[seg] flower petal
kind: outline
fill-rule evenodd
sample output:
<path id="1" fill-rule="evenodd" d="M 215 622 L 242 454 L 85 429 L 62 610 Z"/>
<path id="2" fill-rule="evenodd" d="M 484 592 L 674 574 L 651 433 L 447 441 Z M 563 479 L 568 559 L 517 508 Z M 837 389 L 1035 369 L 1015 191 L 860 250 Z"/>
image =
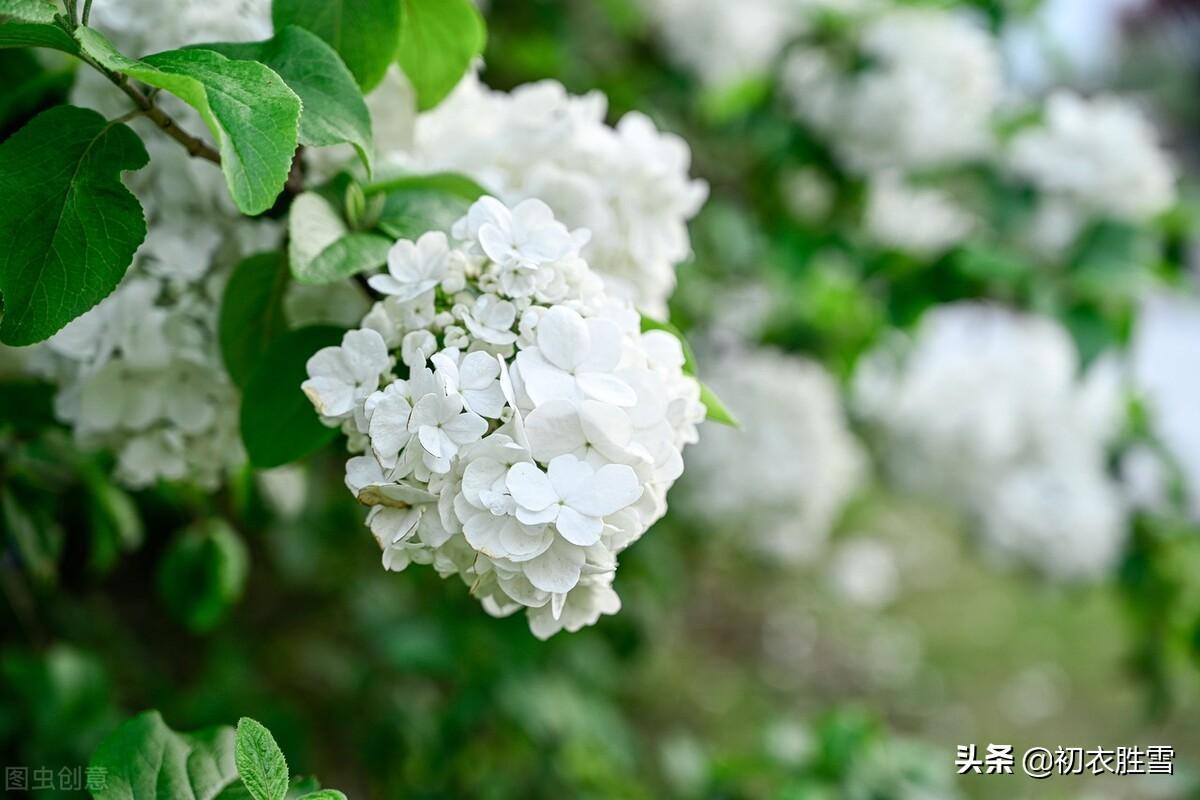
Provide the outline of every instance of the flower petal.
<path id="1" fill-rule="evenodd" d="M 573 403 L 564 399 L 553 399 L 537 407 L 529 415 L 525 422 L 531 453 L 537 461 L 548 462 L 558 456 L 577 451 L 587 443 L 579 412 Z"/>
<path id="2" fill-rule="evenodd" d="M 603 524 L 600 518 L 581 514 L 570 507 L 563 507 L 559 512 L 556 522 L 556 527 L 558 531 L 567 541 L 580 546 L 589 546 L 599 541 L 603 528 Z"/>
<path id="3" fill-rule="evenodd" d="M 527 462 L 521 462 L 510 467 L 507 474 L 505 484 L 516 502 L 521 506 L 532 511 L 540 511 L 559 501 L 559 497 L 555 492 L 548 476 L 535 465 Z"/>
<path id="4" fill-rule="evenodd" d="M 585 555 L 583 550 L 560 539 L 556 539 L 551 547 L 545 552 L 522 565 L 524 573 L 534 587 L 546 592 L 563 593 L 570 591 L 578 583 Z"/>
<path id="5" fill-rule="evenodd" d="M 538 348 L 549 363 L 563 370 L 571 371 L 585 359 L 591 346 L 588 327 L 583 318 L 575 311 L 564 306 L 552 306 L 539 320 L 537 328 L 537 340 Z"/>

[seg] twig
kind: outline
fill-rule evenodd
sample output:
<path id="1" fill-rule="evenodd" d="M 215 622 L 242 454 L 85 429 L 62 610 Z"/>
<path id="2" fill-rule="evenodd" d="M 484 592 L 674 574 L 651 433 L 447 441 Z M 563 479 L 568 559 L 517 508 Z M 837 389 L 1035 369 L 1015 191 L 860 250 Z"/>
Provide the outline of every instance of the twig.
<path id="1" fill-rule="evenodd" d="M 109 71 L 89 59 L 89 63 L 100 71 L 133 100 L 144 115 L 158 126 L 162 131 L 182 145 L 190 155 L 207 160 L 219 165 L 221 161 L 220 154 L 203 140 L 190 134 L 179 126 L 173 118 L 156 105 L 139 89 L 130 83 L 127 76 Z"/>
<path id="2" fill-rule="evenodd" d="M 90 11 L 92 4 L 92 0 L 85 0 L 85 2 L 81 20 L 81 25 L 87 26 L 89 21 Z"/>

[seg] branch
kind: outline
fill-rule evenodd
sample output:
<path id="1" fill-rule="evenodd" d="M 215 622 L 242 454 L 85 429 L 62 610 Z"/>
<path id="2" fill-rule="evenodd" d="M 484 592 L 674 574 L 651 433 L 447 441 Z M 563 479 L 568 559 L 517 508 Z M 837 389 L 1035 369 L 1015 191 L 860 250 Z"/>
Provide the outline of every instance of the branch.
<path id="1" fill-rule="evenodd" d="M 130 83 L 127 77 L 102 69 L 101 71 L 139 107 L 148 119 L 154 122 L 162 131 L 182 145 L 190 155 L 207 160 L 219 165 L 221 161 L 220 154 L 203 140 L 190 134 L 179 126 L 174 119 L 160 108 L 141 91 Z"/>

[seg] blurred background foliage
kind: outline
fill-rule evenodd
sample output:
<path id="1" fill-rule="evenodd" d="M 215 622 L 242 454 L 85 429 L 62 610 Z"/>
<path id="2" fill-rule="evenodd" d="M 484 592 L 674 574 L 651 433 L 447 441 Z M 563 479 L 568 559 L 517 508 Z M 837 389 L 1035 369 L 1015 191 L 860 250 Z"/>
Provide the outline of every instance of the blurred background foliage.
<path id="1" fill-rule="evenodd" d="M 985 562 L 955 517 L 879 485 L 859 493 L 820 557 L 796 566 L 754 553 L 675 491 L 671 514 L 623 558 L 619 583 L 624 609 L 593 628 L 538 643 L 520 620 L 485 617 L 462 585 L 422 572 L 387 574 L 341 481 L 343 459 L 331 450 L 308 464 L 256 475 L 246 471 L 215 494 L 173 485 L 131 493 L 111 482 L 105 455 L 80 454 L 55 424 L 46 387 L 10 380 L 0 396 L 0 580 L 7 612 L 0 617 L 0 742 L 3 764 L 57 767 L 84 763 L 98 742 L 131 713 L 154 707 L 179 731 L 255 716 L 273 731 L 293 767 L 357 798 L 944 798 L 1199 797 L 1196 660 L 1200 655 L 1200 538 L 1183 515 L 1141 515 L 1118 577 L 1106 585 L 1053 585 Z M 766 78 L 712 90 L 667 60 L 634 0 L 491 0 L 485 77 L 495 89 L 553 77 L 575 94 L 597 89 L 608 96 L 610 120 L 636 108 L 687 139 L 712 198 L 692 226 L 694 260 L 680 268 L 671 320 L 701 339 L 740 290 L 757 287 L 771 298 L 752 321 L 761 342 L 818 359 L 841 379 L 888 330 L 910 326 L 931 306 L 960 299 L 992 298 L 1064 320 L 1085 360 L 1128 339 L 1145 277 L 1181 284 L 1193 239 L 1194 190 L 1148 230 L 1106 222 L 1085 230 L 1057 272 L 1042 271 L 1013 241 L 1032 199 L 985 168 L 938 178 L 968 185 L 994 213 L 985 234 L 932 260 L 862 245 L 854 230 L 866 192 L 817 138 L 797 125 Z M 1184 166 L 1196 155 L 1197 13 L 1187 3 L 1161 3 L 1127 22 L 1128 58 L 1111 81 L 1151 97 Z M 1174 745 L 1178 774 L 1169 780 L 1106 776 L 1030 782 L 1019 776 L 954 778 L 955 744 L 1034 746 Z M 40 108 L 62 100 L 73 77 L 65 65 L 0 50 L 0 139 Z M 826 215 L 806 222 L 789 207 L 788 177 L 805 168 L 836 177 Z M 1038 13 L 1036 0 L 931 1 L 925 5 L 973 7 L 996 32 Z"/>

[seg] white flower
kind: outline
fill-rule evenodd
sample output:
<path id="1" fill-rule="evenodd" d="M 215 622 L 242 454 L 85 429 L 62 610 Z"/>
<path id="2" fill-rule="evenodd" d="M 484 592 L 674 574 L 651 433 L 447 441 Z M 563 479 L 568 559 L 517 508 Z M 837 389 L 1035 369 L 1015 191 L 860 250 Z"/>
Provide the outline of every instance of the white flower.
<path id="1" fill-rule="evenodd" d="M 369 510 L 367 523 L 382 549 L 384 567 L 395 572 L 414 564 L 430 565 L 442 576 L 459 575 L 489 614 L 504 615 L 526 608 L 533 631 L 541 637 L 591 624 L 620 605 L 611 587 L 617 554 L 638 539 L 665 512 L 667 491 L 682 470 L 681 448 L 696 439 L 696 424 L 705 416 L 697 381 L 683 373 L 684 358 L 680 342 L 664 332 L 641 333 L 638 315 L 627 302 L 609 297 L 577 250 L 584 237 L 566 230 L 543 205 L 523 203 L 514 212 L 485 198 L 452 228 L 447 262 L 469 264 L 455 293 L 429 291 L 406 302 L 392 295 L 371 309 L 351 343 L 314 356 L 305 388 L 319 409 L 338 411 L 354 455 L 347 463 L 346 486 Z M 403 367 L 391 374 L 395 349 L 401 350 Z M 554 240 L 563 231 L 559 250 L 536 242 Z"/>
<path id="2" fill-rule="evenodd" d="M 495 357 L 481 351 L 469 353 L 460 357 L 456 350 L 448 349 L 432 357 L 437 372 L 444 381 L 448 392 L 460 394 L 469 410 L 483 417 L 494 419 L 499 418 L 506 402 L 500 383 L 500 364 Z"/>
<path id="3" fill-rule="evenodd" d="M 973 230 L 975 221 L 971 215 L 962 209 L 944 192 L 930 188 L 920 188 L 906 184 L 894 173 L 885 173 L 872 178 L 865 220 L 867 232 L 879 244 L 926 257 L 936 256 L 966 239 Z"/>
<path id="4" fill-rule="evenodd" d="M 302 385 L 302 389 L 322 416 L 332 419 L 343 419 L 354 413 L 355 407 L 377 389 L 380 378 L 390 367 L 391 360 L 384 339 L 375 330 L 366 329 L 347 332 L 343 337 L 341 346 L 324 347 L 308 360 L 306 367 L 309 377 Z"/>
<path id="5" fill-rule="evenodd" d="M 513 465 L 507 474 L 506 485 L 516 504 L 515 517 L 525 524 L 554 524 L 560 534 L 570 543 L 586 547 L 598 542 L 603 528 L 603 518 L 619 511 L 636 502 L 643 490 L 634 471 L 627 465 L 609 464 L 596 469 L 568 454 L 551 459 L 546 472 L 527 462 Z"/>
<path id="6" fill-rule="evenodd" d="M 517 365 L 524 388 L 536 405 L 558 398 L 578 400 L 590 398 L 620 406 L 636 405 L 637 397 L 632 388 L 613 374 L 621 358 L 621 332 L 615 323 L 605 319 L 584 319 L 580 314 L 564 306 L 554 306 L 543 315 L 537 326 L 537 346 L 522 350 L 517 356 Z"/>
<path id="7" fill-rule="evenodd" d="M 448 274 L 449 248 L 445 234 L 439 231 L 431 231 L 422 235 L 416 243 L 404 240 L 397 242 L 389 252 L 387 262 L 387 273 L 370 276 L 368 282 L 371 288 L 385 295 L 393 296 L 399 301 L 411 300 L 433 290 Z"/>
<path id="8" fill-rule="evenodd" d="M 1083 210 L 1134 222 L 1146 220 L 1169 208 L 1176 199 L 1176 173 L 1149 120 L 1127 102 L 1107 96 L 1088 100 L 1062 90 L 1049 97 L 1042 125 L 1020 131 L 1011 142 L 1008 157 L 1012 170 L 1054 197 L 1068 201 Z"/>
<path id="9" fill-rule="evenodd" d="M 517 335 L 511 330 L 516 317 L 516 308 L 512 302 L 501 299 L 492 294 L 484 294 L 476 299 L 472 307 L 463 311 L 462 320 L 470 334 L 489 344 L 503 346 L 510 345 L 516 341 Z"/>

